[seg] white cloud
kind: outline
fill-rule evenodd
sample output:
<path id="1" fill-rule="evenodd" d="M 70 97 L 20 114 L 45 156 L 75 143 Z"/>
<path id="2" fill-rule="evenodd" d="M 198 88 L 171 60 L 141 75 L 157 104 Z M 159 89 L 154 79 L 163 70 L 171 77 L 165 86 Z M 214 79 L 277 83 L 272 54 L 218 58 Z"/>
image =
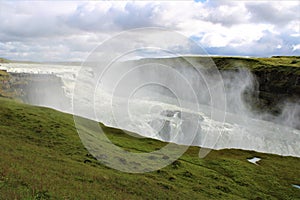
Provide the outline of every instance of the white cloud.
<path id="1" fill-rule="evenodd" d="M 221 35 L 217 33 L 208 33 L 204 35 L 201 41 L 201 43 L 205 45 L 205 46 L 216 47 L 222 47 L 226 46 L 230 42 L 230 38 L 226 37 L 225 35 Z"/>
<path id="2" fill-rule="evenodd" d="M 6 57 L 12 59 L 41 60 L 77 60 L 84 59 L 87 54 L 105 39 L 121 31 L 136 28 L 154 26 L 169 28 L 195 40 L 209 50 L 213 54 L 236 54 L 265 56 L 274 53 L 292 55 L 299 53 L 299 36 L 300 32 L 299 15 L 299 1 L 293 1 L 245 1 L 236 1 L 218 0 L 220 1 L 192 2 L 178 2 L 136 1 L 132 2 L 94 1 L 90 2 L 78 1 L 57 2 L 39 1 L 20 1 L 16 2 L 0 1 L 0 57 Z"/>
<path id="3" fill-rule="evenodd" d="M 298 45 L 293 45 L 293 51 L 300 50 L 300 44 L 296 44 Z"/>

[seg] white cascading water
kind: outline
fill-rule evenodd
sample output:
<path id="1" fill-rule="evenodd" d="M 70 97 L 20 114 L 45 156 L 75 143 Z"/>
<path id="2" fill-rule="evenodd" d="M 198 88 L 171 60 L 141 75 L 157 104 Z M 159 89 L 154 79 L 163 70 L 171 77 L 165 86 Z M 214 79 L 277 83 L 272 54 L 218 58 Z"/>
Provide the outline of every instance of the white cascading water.
<path id="1" fill-rule="evenodd" d="M 188 70 L 185 72 L 180 72 L 189 75 L 191 80 L 195 80 L 199 89 L 196 94 L 200 99 L 201 104 L 193 105 L 193 102 L 186 102 L 187 107 L 183 107 L 176 102 L 176 98 L 161 89 L 157 89 L 153 86 L 145 90 L 147 91 L 144 95 L 142 90 L 135 93 L 129 100 L 121 94 L 126 89 L 124 85 L 117 91 L 112 92 L 111 88 L 106 87 L 111 81 L 115 80 L 114 77 L 109 77 L 102 82 L 98 83 L 95 94 L 94 99 L 82 99 L 84 104 L 89 105 L 93 100 L 94 104 L 95 115 L 91 116 L 89 113 L 79 112 L 84 117 L 91 118 L 101 122 L 108 126 L 119 128 L 137 133 L 145 137 L 155 138 L 160 140 L 169 141 L 180 144 L 185 144 L 188 137 L 185 130 L 193 126 L 196 132 L 192 145 L 216 149 L 233 148 L 251 150 L 282 155 L 288 155 L 300 157 L 300 131 L 291 127 L 281 125 L 268 121 L 260 120 L 261 117 L 254 114 L 247 110 L 241 97 L 241 95 L 245 89 L 251 87 L 252 81 L 252 75 L 247 71 L 240 71 L 225 75 L 223 81 L 226 89 L 227 109 L 225 121 L 211 118 L 211 107 L 209 104 L 209 97 L 208 93 L 213 91 L 206 91 L 204 84 Z M 34 64 L 8 63 L 1 65 L 0 69 L 4 69 L 9 72 L 39 74 L 52 74 L 61 78 L 63 88 L 67 97 L 71 99 L 77 76 L 81 66 L 56 65 L 52 64 Z M 48 105 L 41 103 L 40 105 L 49 107 L 66 112 L 72 112 L 72 104 L 62 107 L 58 105 Z M 84 72 L 87 80 L 93 79 L 94 73 L 86 68 Z M 56 98 L 56 91 L 45 88 L 53 98 Z M 80 86 L 88 92 L 89 83 Z M 151 74 L 144 74 L 141 78 L 151 77 Z M 193 107 L 198 107 L 198 109 L 192 110 Z M 154 69 L 160 67 L 158 66 L 153 66 Z M 143 73 L 142 70 L 137 73 Z M 38 95 L 33 98 L 39 98 Z M 294 120 L 290 118 L 287 120 Z"/>

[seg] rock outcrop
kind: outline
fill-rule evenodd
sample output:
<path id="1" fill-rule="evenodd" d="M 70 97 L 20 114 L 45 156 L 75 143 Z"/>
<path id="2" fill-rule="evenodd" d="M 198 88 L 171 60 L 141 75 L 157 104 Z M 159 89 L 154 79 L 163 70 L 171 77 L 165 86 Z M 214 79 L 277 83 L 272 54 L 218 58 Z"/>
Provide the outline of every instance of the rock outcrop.
<path id="1" fill-rule="evenodd" d="M 63 84 L 60 78 L 52 74 L 40 74 L 18 73 L 9 73 L 4 70 L 0 70 L 0 82 L 1 80 L 0 89 L 0 95 L 4 97 L 12 98 L 20 100 L 25 103 L 29 103 L 35 105 L 46 105 L 51 107 L 51 105 L 60 106 L 62 109 L 68 102 L 68 106 L 70 100 L 65 96 L 63 88 Z M 51 90 L 55 91 L 55 95 L 51 92 L 47 90 Z"/>

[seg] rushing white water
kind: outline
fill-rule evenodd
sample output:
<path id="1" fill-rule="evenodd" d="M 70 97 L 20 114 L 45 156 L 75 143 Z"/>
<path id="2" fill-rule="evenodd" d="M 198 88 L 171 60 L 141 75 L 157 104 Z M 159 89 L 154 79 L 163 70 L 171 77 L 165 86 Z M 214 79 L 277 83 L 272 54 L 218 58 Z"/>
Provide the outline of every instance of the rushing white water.
<path id="1" fill-rule="evenodd" d="M 173 98 L 152 92 L 152 98 L 139 98 L 139 96 L 133 97 L 129 100 L 121 95 L 112 95 L 111 91 L 100 84 L 96 89 L 97 91 L 94 99 L 82 99 L 84 105 L 89 106 L 92 102 L 95 116 L 85 112 L 85 108 L 75 114 L 94 119 L 110 126 L 138 133 L 145 137 L 155 138 L 161 140 L 174 142 L 180 144 L 187 144 L 190 139 L 193 135 L 187 135 L 185 131 L 186 127 L 192 127 L 195 133 L 192 145 L 216 149 L 233 148 L 252 150 L 283 155 L 288 155 L 300 157 L 300 131 L 289 127 L 279 125 L 272 122 L 256 119 L 252 116 L 247 114 L 244 108 L 239 108 L 241 99 L 238 97 L 245 87 L 238 88 L 238 85 L 233 85 L 229 87 L 234 87 L 228 95 L 230 101 L 229 110 L 232 109 L 232 112 L 226 112 L 226 116 L 225 121 L 211 118 L 211 107 L 206 104 L 199 104 L 187 103 L 188 107 L 182 107 L 175 102 Z M 72 98 L 73 91 L 80 66 L 55 65 L 51 64 L 33 64 L 9 63 L 7 64 L 1 64 L 0 69 L 4 69 L 9 72 L 20 73 L 43 74 L 51 74 L 61 78 L 65 94 L 68 98 Z M 62 108 L 52 104 L 50 107 L 67 112 L 72 112 L 71 104 Z M 87 79 L 95 75 L 87 69 L 85 71 Z M 236 73 L 237 77 L 242 76 L 241 80 L 246 83 L 245 75 Z M 46 89 L 55 98 L 56 91 Z M 90 83 L 86 83 L 86 89 Z M 87 88 L 86 93 L 91 92 Z M 190 109 L 194 107 L 198 107 L 198 109 Z M 49 105 L 42 104 L 44 107 Z M 112 81 L 110 78 L 107 82 Z"/>

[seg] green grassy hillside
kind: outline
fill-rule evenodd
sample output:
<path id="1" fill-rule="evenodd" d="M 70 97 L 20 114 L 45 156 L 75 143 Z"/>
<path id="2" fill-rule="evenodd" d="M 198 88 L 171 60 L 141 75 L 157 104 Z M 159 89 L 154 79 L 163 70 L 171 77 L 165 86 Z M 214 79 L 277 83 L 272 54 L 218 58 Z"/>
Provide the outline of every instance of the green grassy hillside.
<path id="1" fill-rule="evenodd" d="M 22 104 L 8 99 L 0 98 L 0 199 L 143 199 L 258 199 L 300 199 L 300 190 L 291 186 L 294 184 L 300 184 L 300 158 L 286 157 L 239 150 L 231 150 L 213 151 L 203 159 L 198 158 L 199 147 L 191 147 L 180 159 L 169 166 L 154 172 L 142 174 L 127 174 L 109 168 L 96 161 L 84 148 L 74 128 L 73 119 L 71 115 L 49 109 Z M 110 139 L 115 143 L 128 150 L 144 152 L 161 147 L 164 143 L 150 139 L 140 139 L 129 136 L 116 129 L 102 126 Z M 262 158 L 258 165 L 250 164 L 246 159 L 255 156 Z"/>
<path id="2" fill-rule="evenodd" d="M 11 61 L 9 60 L 4 58 L 0 58 L 0 63 L 9 63 Z"/>
<path id="3" fill-rule="evenodd" d="M 290 73 L 290 70 L 295 71 L 299 76 L 300 74 L 300 57 L 298 56 L 276 56 L 267 58 L 261 58 L 251 57 L 247 58 L 241 57 L 229 57 L 215 56 L 217 57 L 212 57 L 213 61 L 215 62 L 217 67 L 222 70 L 227 69 L 234 69 L 240 67 L 244 67 L 248 68 L 252 71 L 262 71 L 264 70 L 269 71 L 273 69 L 278 69 L 284 72 Z"/>

